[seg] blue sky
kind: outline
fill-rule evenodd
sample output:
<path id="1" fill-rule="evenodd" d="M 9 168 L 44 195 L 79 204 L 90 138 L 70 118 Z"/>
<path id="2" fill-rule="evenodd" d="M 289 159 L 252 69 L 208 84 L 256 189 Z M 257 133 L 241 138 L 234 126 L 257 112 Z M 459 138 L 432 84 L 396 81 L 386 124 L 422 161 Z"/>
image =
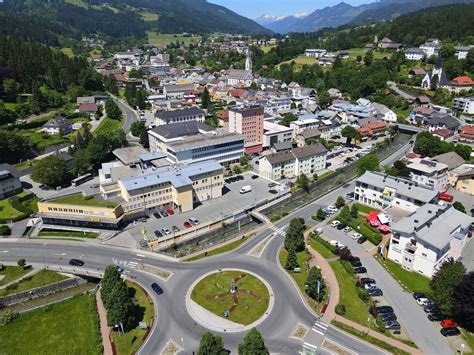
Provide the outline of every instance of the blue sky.
<path id="1" fill-rule="evenodd" d="M 341 0 L 207 0 L 210 2 L 222 5 L 240 14 L 253 19 L 258 17 L 263 14 L 280 16 L 300 13 L 305 12 L 311 12 L 317 9 L 337 4 L 341 2 Z M 364 3 L 369 3 L 374 0 L 345 0 L 344 2 L 354 5 L 358 5 Z"/>

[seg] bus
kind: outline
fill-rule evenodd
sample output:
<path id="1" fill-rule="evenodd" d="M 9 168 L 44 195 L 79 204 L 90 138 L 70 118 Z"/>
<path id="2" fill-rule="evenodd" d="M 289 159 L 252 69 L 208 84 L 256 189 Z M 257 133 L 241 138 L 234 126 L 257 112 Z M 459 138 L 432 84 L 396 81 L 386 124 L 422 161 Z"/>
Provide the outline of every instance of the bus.
<path id="1" fill-rule="evenodd" d="M 73 186 L 71 187 L 76 187 L 88 181 L 93 179 L 93 175 L 90 173 L 89 173 L 72 180 L 71 184 Z"/>

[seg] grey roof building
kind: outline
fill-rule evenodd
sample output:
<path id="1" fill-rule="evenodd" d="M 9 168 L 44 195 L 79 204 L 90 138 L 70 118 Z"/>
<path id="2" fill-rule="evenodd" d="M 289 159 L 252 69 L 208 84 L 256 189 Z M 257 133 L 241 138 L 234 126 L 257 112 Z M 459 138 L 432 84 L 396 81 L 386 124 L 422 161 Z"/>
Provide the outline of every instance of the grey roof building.
<path id="1" fill-rule="evenodd" d="M 203 110 L 202 110 L 197 107 L 190 107 L 192 108 L 172 111 L 160 111 L 155 113 L 155 125 L 157 126 L 180 122 L 193 121 L 203 122 L 205 118 L 205 114 Z"/>
<path id="2" fill-rule="evenodd" d="M 448 166 L 448 170 L 450 171 L 464 164 L 465 160 L 455 152 L 449 152 L 439 155 L 435 156 L 431 159 L 433 160 L 446 165 Z"/>

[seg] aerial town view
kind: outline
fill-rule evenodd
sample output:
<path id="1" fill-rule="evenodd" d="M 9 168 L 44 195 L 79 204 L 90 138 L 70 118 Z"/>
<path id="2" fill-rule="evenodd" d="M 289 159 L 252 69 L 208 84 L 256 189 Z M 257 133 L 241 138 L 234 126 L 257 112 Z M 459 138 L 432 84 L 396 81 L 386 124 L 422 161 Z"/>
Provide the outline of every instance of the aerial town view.
<path id="1" fill-rule="evenodd" d="M 441 355 L 474 354 L 474 4 L 474 0 L 151 0 L 0 0 L 0 355 L 222 355 L 302 355 L 411 354 Z"/>

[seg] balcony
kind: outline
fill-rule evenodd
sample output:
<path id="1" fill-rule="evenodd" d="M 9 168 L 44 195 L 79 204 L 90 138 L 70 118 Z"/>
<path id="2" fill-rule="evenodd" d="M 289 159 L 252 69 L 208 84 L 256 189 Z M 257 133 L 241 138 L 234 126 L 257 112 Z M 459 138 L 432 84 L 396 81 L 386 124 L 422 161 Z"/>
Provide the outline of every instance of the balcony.
<path id="1" fill-rule="evenodd" d="M 415 254 L 417 248 L 416 245 L 410 244 L 412 243 L 407 243 L 405 246 L 405 252 L 406 252 L 413 255 Z"/>

